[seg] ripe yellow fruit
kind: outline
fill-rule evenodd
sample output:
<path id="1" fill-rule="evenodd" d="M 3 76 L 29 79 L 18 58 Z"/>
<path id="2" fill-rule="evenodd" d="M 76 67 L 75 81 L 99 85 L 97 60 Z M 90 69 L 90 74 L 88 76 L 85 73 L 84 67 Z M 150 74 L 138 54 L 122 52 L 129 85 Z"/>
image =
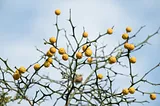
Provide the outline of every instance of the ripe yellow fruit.
<path id="1" fill-rule="evenodd" d="M 130 44 L 129 49 L 130 50 L 134 50 L 135 47 L 134 44 Z"/>
<path id="2" fill-rule="evenodd" d="M 63 48 L 59 48 L 58 52 L 60 53 L 58 54 L 62 54 L 61 55 L 66 53 L 65 49 Z"/>
<path id="3" fill-rule="evenodd" d="M 150 98 L 151 100 L 155 100 L 156 98 L 156 94 L 150 94 Z"/>
<path id="4" fill-rule="evenodd" d="M 112 56 L 109 58 L 109 63 L 112 64 L 116 62 L 116 60 L 117 62 L 116 57 Z"/>
<path id="5" fill-rule="evenodd" d="M 92 57 L 89 57 L 87 60 L 88 63 L 92 63 L 93 60 Z"/>
<path id="6" fill-rule="evenodd" d="M 92 50 L 88 48 L 87 49 L 85 52 L 85 54 L 88 58 L 89 57 L 92 55 Z"/>
<path id="7" fill-rule="evenodd" d="M 50 56 L 47 60 L 50 64 L 54 61 L 53 60 Z"/>
<path id="8" fill-rule="evenodd" d="M 76 54 L 76 58 L 79 59 L 81 59 L 83 55 L 82 52 L 77 52 Z"/>
<path id="9" fill-rule="evenodd" d="M 107 34 L 112 34 L 113 33 L 113 29 L 111 28 L 110 27 L 107 31 Z"/>
<path id="10" fill-rule="evenodd" d="M 131 32 L 132 30 L 132 28 L 128 26 L 126 29 L 126 32 Z"/>
<path id="11" fill-rule="evenodd" d="M 124 45 L 124 48 L 129 49 L 130 48 L 130 44 L 126 42 Z"/>
<path id="12" fill-rule="evenodd" d="M 20 77 L 20 73 L 19 72 L 15 72 L 13 75 L 13 79 L 16 80 L 18 80 Z"/>
<path id="13" fill-rule="evenodd" d="M 124 45 L 124 49 L 125 48 L 129 50 L 134 50 L 135 47 L 134 44 L 125 43 Z"/>
<path id="14" fill-rule="evenodd" d="M 56 15 L 60 15 L 61 13 L 62 12 L 58 9 L 56 9 L 55 12 Z"/>
<path id="15" fill-rule="evenodd" d="M 50 66 L 50 62 L 46 61 L 45 61 L 43 65 L 44 65 L 44 67 L 48 68 Z"/>
<path id="16" fill-rule="evenodd" d="M 126 88 L 125 87 L 122 91 L 123 96 L 124 95 L 127 95 L 129 92 L 130 91 Z"/>
<path id="17" fill-rule="evenodd" d="M 23 66 L 22 66 L 18 69 L 21 74 L 22 72 L 22 74 L 26 72 L 26 68 Z"/>
<path id="18" fill-rule="evenodd" d="M 88 45 L 84 45 L 82 48 L 83 51 L 86 51 L 86 49 L 90 48 L 86 46 Z"/>
<path id="19" fill-rule="evenodd" d="M 18 69 L 17 71 L 16 69 L 15 73 L 19 73 L 20 74 Z"/>
<path id="20" fill-rule="evenodd" d="M 135 57 L 131 57 L 130 60 L 131 63 L 136 63 L 136 58 Z"/>
<path id="21" fill-rule="evenodd" d="M 122 38 L 125 40 L 129 38 L 127 37 L 129 37 L 127 33 L 123 33 L 125 34 L 122 34 Z"/>
<path id="22" fill-rule="evenodd" d="M 83 77 L 80 73 L 80 75 L 76 75 L 74 81 L 76 83 L 81 83 L 83 79 Z"/>
<path id="23" fill-rule="evenodd" d="M 88 37 L 88 33 L 87 32 L 83 32 L 83 37 L 86 38 Z"/>
<path id="24" fill-rule="evenodd" d="M 52 55 L 54 54 L 49 51 L 51 50 L 47 51 L 46 56 L 50 57 L 54 56 Z"/>
<path id="25" fill-rule="evenodd" d="M 56 48 L 55 47 L 51 47 L 50 50 L 50 52 L 54 54 L 55 52 L 56 54 Z"/>
<path id="26" fill-rule="evenodd" d="M 56 38 L 54 37 L 52 37 L 49 39 L 50 43 L 55 43 L 56 42 Z"/>
<path id="27" fill-rule="evenodd" d="M 98 74 L 97 77 L 98 79 L 102 79 L 103 77 L 103 75 L 102 74 Z"/>
<path id="28" fill-rule="evenodd" d="M 63 54 L 62 57 L 62 59 L 66 61 L 67 59 L 68 61 L 68 55 L 67 54 Z"/>
<path id="29" fill-rule="evenodd" d="M 40 67 L 41 67 L 39 63 L 36 63 L 34 66 L 34 68 L 36 71 L 40 69 Z"/>
<path id="30" fill-rule="evenodd" d="M 130 94 L 134 94 L 135 92 L 135 88 L 133 87 L 131 87 L 128 89 Z"/>

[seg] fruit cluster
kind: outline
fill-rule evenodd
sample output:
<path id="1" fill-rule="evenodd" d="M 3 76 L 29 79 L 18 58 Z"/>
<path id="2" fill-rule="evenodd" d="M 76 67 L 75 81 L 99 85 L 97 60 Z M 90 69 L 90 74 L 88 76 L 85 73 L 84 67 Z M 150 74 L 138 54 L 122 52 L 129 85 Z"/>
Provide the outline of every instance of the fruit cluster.
<path id="1" fill-rule="evenodd" d="M 14 72 L 13 76 L 14 80 L 18 80 L 20 78 L 21 74 L 22 74 L 26 72 L 26 68 L 23 66 L 22 66 Z"/>

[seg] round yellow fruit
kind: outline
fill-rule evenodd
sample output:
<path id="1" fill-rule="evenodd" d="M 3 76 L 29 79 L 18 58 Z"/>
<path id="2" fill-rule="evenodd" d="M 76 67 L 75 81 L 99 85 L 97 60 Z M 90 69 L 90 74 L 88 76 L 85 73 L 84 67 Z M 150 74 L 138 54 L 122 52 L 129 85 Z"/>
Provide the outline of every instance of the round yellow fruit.
<path id="1" fill-rule="evenodd" d="M 54 54 L 49 51 L 51 50 L 47 51 L 46 56 L 50 57 L 54 56 L 52 55 Z"/>
<path id="2" fill-rule="evenodd" d="M 39 63 L 36 63 L 34 66 L 34 68 L 36 71 L 40 69 L 40 67 L 41 67 Z"/>
<path id="3" fill-rule="evenodd" d="M 15 72 L 13 75 L 13 79 L 16 80 L 18 80 L 20 77 L 20 73 L 18 72 L 19 73 Z"/>
<path id="4" fill-rule="evenodd" d="M 88 48 L 87 49 L 85 52 L 85 54 L 88 58 L 89 57 L 92 55 L 92 50 Z"/>
<path id="5" fill-rule="evenodd" d="M 130 44 L 129 49 L 130 50 L 134 50 L 135 47 L 134 44 Z"/>
<path id="6" fill-rule="evenodd" d="M 88 63 L 92 63 L 93 60 L 92 57 L 89 57 L 87 60 Z"/>
<path id="7" fill-rule="evenodd" d="M 116 62 L 116 60 L 117 62 L 116 57 L 112 56 L 109 58 L 109 63 L 112 64 Z"/>
<path id="8" fill-rule="evenodd" d="M 20 74 L 19 70 L 16 70 L 15 73 L 19 73 Z"/>
<path id="9" fill-rule="evenodd" d="M 55 52 L 56 54 L 56 48 L 55 47 L 51 47 L 50 50 L 50 52 L 54 54 Z"/>
<path id="10" fill-rule="evenodd" d="M 86 46 L 88 45 L 84 45 L 82 48 L 83 51 L 86 51 L 86 49 L 90 48 Z"/>
<path id="11" fill-rule="evenodd" d="M 129 37 L 127 33 L 123 33 L 125 34 L 122 34 L 122 38 L 125 40 L 129 38 L 127 37 Z"/>
<path id="12" fill-rule="evenodd" d="M 127 95 L 129 92 L 130 91 L 126 88 L 125 87 L 122 91 L 123 96 L 124 95 Z"/>
<path id="13" fill-rule="evenodd" d="M 103 77 L 103 75 L 102 74 L 98 74 L 97 77 L 98 79 L 102 79 Z"/>
<path id="14" fill-rule="evenodd" d="M 81 83 L 83 79 L 82 75 L 76 75 L 74 81 L 76 83 Z"/>
<path id="15" fill-rule="evenodd" d="M 83 37 L 86 38 L 88 37 L 88 33 L 87 32 L 83 32 Z"/>
<path id="16" fill-rule="evenodd" d="M 61 13 L 62 12 L 58 9 L 56 9 L 55 12 L 56 15 L 60 15 Z"/>
<path id="17" fill-rule="evenodd" d="M 56 38 L 54 37 L 52 37 L 49 39 L 50 43 L 55 43 L 56 42 Z"/>
<path id="18" fill-rule="evenodd" d="M 21 74 L 22 72 L 22 74 L 26 72 L 26 68 L 23 66 L 22 66 L 18 69 Z"/>
<path id="19" fill-rule="evenodd" d="M 110 27 L 107 31 L 107 34 L 112 34 L 113 33 L 113 29 L 111 28 Z"/>
<path id="20" fill-rule="evenodd" d="M 124 48 L 129 49 L 130 48 L 130 44 L 126 42 L 124 45 Z"/>
<path id="21" fill-rule="evenodd" d="M 133 87 L 131 87 L 128 89 L 130 94 L 134 94 L 135 92 L 135 88 Z"/>
<path id="22" fill-rule="evenodd" d="M 150 94 L 150 98 L 151 100 L 155 100 L 156 98 L 156 94 Z"/>
<path id="23" fill-rule="evenodd" d="M 54 61 L 53 60 L 50 56 L 47 60 L 50 64 Z"/>
<path id="24" fill-rule="evenodd" d="M 45 61 L 43 65 L 44 65 L 44 67 L 48 68 L 50 66 L 50 62 L 46 61 Z"/>
<path id="25" fill-rule="evenodd" d="M 131 63 L 136 63 L 136 58 L 135 57 L 131 57 L 130 60 Z"/>
<path id="26" fill-rule="evenodd" d="M 131 32 L 132 30 L 132 28 L 128 26 L 126 29 L 126 32 Z"/>
<path id="27" fill-rule="evenodd" d="M 77 52 L 76 54 L 76 58 L 79 59 L 81 59 L 83 55 L 82 52 Z"/>
<path id="28" fill-rule="evenodd" d="M 20 74 L 19 70 L 16 70 L 13 75 L 14 80 L 18 80 L 20 78 Z"/>
<path id="29" fill-rule="evenodd" d="M 62 54 L 61 55 L 66 53 L 64 48 L 59 48 L 58 52 L 60 53 L 58 54 Z"/>
<path id="30" fill-rule="evenodd" d="M 68 55 L 67 54 L 63 54 L 62 57 L 62 59 L 66 61 L 67 59 L 68 61 Z"/>

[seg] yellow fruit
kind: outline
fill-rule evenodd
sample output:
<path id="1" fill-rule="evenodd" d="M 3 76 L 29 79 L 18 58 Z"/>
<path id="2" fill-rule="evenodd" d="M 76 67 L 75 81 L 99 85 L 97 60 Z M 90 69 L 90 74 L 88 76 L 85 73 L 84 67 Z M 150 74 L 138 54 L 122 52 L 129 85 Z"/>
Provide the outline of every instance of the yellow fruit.
<path id="1" fill-rule="evenodd" d="M 83 52 L 84 51 L 90 47 L 87 48 L 87 45 L 84 45 L 82 48 Z"/>
<path id="2" fill-rule="evenodd" d="M 125 48 L 129 50 L 134 50 L 135 47 L 134 44 L 125 43 L 124 45 L 124 49 Z"/>
<path id="3" fill-rule="evenodd" d="M 92 57 L 89 57 L 87 60 L 88 63 L 92 63 L 93 60 Z"/>
<path id="4" fill-rule="evenodd" d="M 50 62 L 46 61 L 45 61 L 43 65 L 44 65 L 44 67 L 48 68 L 50 66 Z"/>
<path id="5" fill-rule="evenodd" d="M 54 37 L 52 37 L 49 39 L 50 43 L 55 43 L 56 42 L 56 38 Z"/>
<path id="6" fill-rule="evenodd" d="M 113 33 L 113 29 L 111 28 L 110 27 L 107 31 L 107 34 L 112 34 Z"/>
<path id="7" fill-rule="evenodd" d="M 88 37 L 88 33 L 87 32 L 83 32 L 83 37 L 86 38 Z"/>
<path id="8" fill-rule="evenodd" d="M 68 55 L 67 54 L 63 54 L 62 57 L 62 59 L 66 61 L 67 59 L 68 61 Z"/>
<path id="9" fill-rule="evenodd" d="M 26 68 L 22 66 L 18 69 L 20 73 L 25 73 L 26 72 Z"/>
<path id="10" fill-rule="evenodd" d="M 47 60 L 50 64 L 54 61 L 53 60 L 50 56 Z"/>
<path id="11" fill-rule="evenodd" d="M 13 75 L 13 79 L 16 80 L 18 80 L 20 77 L 20 73 L 18 72 L 19 73 L 15 72 Z"/>
<path id="12" fill-rule="evenodd" d="M 133 87 L 131 87 L 128 89 L 130 94 L 134 94 L 135 92 L 135 88 Z"/>
<path id="13" fill-rule="evenodd" d="M 132 28 L 128 26 L 126 29 L 126 32 L 131 32 L 132 30 Z"/>
<path id="14" fill-rule="evenodd" d="M 88 58 L 89 57 L 92 55 L 92 50 L 88 48 L 87 49 L 85 52 L 85 54 Z"/>
<path id="15" fill-rule="evenodd" d="M 134 50 L 135 46 L 132 44 L 130 44 L 129 49 L 130 50 Z"/>
<path id="16" fill-rule="evenodd" d="M 98 79 L 102 79 L 103 77 L 103 75 L 102 74 L 98 74 L 97 77 Z"/>
<path id="17" fill-rule="evenodd" d="M 131 57 L 130 60 L 131 63 L 136 63 L 136 58 L 135 57 Z"/>
<path id="18" fill-rule="evenodd" d="M 58 9 L 56 9 L 55 12 L 56 15 L 60 15 L 61 13 L 62 12 Z"/>
<path id="19" fill-rule="evenodd" d="M 130 44 L 126 42 L 124 45 L 124 48 L 129 49 L 130 48 Z"/>
<path id="20" fill-rule="evenodd" d="M 112 56 L 109 58 L 109 63 L 112 64 L 116 62 L 116 60 L 117 62 L 116 57 Z"/>
<path id="21" fill-rule="evenodd" d="M 125 87 L 122 91 L 123 95 L 127 95 L 129 92 L 130 91 L 126 88 Z"/>
<path id="22" fill-rule="evenodd" d="M 34 66 L 34 68 L 36 71 L 40 69 L 40 67 L 41 67 L 39 63 L 36 63 Z"/>
<path id="23" fill-rule="evenodd" d="M 15 73 L 19 73 L 19 70 L 16 70 Z"/>
<path id="24" fill-rule="evenodd" d="M 54 54 L 49 51 L 47 51 L 46 56 L 50 57 L 54 56 L 52 55 Z"/>
<path id="25" fill-rule="evenodd" d="M 83 55 L 81 52 L 77 52 L 76 54 L 76 58 L 79 59 L 81 59 Z"/>
<path id="26" fill-rule="evenodd" d="M 55 52 L 56 54 L 56 48 L 55 47 L 51 47 L 50 50 L 50 52 L 54 54 Z"/>
<path id="27" fill-rule="evenodd" d="M 151 100 L 155 100 L 156 98 L 156 94 L 150 94 L 150 98 Z"/>
<path id="28" fill-rule="evenodd" d="M 74 81 L 76 83 L 81 83 L 83 79 L 82 75 L 76 75 Z"/>
<path id="29" fill-rule="evenodd" d="M 122 34 L 122 38 L 125 40 L 129 38 L 127 37 L 129 37 L 127 33 L 123 33 L 125 34 Z"/>
<path id="30" fill-rule="evenodd" d="M 58 52 L 60 53 L 58 54 L 62 54 L 61 55 L 66 53 L 64 48 L 59 48 Z"/>

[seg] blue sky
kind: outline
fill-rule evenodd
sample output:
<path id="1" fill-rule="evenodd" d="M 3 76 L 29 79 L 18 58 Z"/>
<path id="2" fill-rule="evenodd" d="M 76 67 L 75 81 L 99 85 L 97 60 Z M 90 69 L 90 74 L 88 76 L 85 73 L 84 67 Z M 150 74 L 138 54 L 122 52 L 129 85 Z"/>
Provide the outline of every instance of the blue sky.
<path id="1" fill-rule="evenodd" d="M 125 26 L 130 26 L 133 28 L 133 32 L 130 34 L 134 34 L 141 26 L 146 25 L 146 26 L 132 42 L 136 44 L 141 41 L 145 39 L 148 35 L 153 33 L 157 30 L 160 25 L 160 13 L 159 15 L 160 7 L 160 1 L 156 0 L 136 0 L 132 1 L 126 0 L 121 1 L 111 0 L 78 0 L 63 0 L 59 1 L 53 0 L 6 0 L 0 0 L 0 51 L 1 49 L 0 56 L 9 59 L 9 63 L 12 67 L 22 65 L 27 66 L 35 61 L 39 58 L 40 54 L 36 51 L 35 46 L 39 47 L 43 50 L 48 50 L 43 44 L 43 38 L 47 39 L 57 33 L 54 26 L 55 19 L 54 10 L 58 8 L 63 12 L 59 18 L 61 20 L 59 23 L 60 27 L 65 28 L 70 31 L 69 24 L 65 19 L 68 19 L 69 9 L 72 8 L 72 16 L 74 24 L 77 26 L 77 35 L 81 34 L 83 25 L 88 32 L 89 32 L 89 36 L 92 40 L 99 32 L 103 33 L 110 27 L 115 25 L 113 37 L 106 39 L 101 42 L 108 42 L 109 46 L 116 45 L 117 41 L 121 41 L 121 33 L 124 33 Z M 138 71 L 140 75 L 147 71 L 159 62 L 160 62 L 159 54 L 160 54 L 159 46 L 160 44 L 160 35 L 157 35 L 149 40 L 152 45 L 147 45 L 139 51 L 133 54 L 138 58 L 137 63 L 133 68 L 137 73 Z M 158 67 L 148 78 L 153 81 L 157 82 L 159 78 L 158 74 L 160 74 Z M 145 106 L 147 106 L 160 104 L 158 100 L 160 97 L 157 100 L 150 102 L 152 103 Z M 18 105 L 15 103 L 9 105 L 11 106 Z M 156 90 L 160 90 L 158 87 Z"/>

